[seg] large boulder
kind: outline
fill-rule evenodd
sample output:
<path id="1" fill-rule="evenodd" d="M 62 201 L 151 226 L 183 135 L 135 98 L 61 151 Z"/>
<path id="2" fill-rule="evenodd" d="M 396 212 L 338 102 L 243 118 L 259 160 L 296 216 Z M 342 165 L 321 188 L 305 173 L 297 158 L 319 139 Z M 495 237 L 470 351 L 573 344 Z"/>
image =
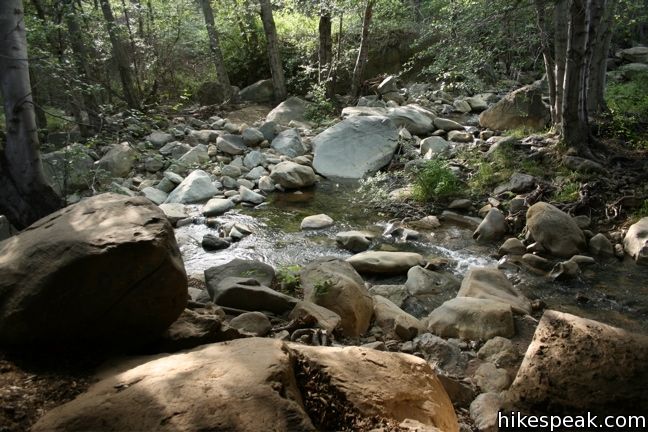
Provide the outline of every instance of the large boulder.
<path id="1" fill-rule="evenodd" d="M 420 254 L 411 252 L 370 251 L 366 251 L 355 255 L 347 259 L 347 262 L 351 264 L 358 272 L 362 273 L 385 274 L 406 274 L 411 267 L 425 264 L 425 260 Z"/>
<path id="2" fill-rule="evenodd" d="M 211 430 L 261 431 L 372 430 L 386 424 L 403 425 L 413 422 L 421 426 L 415 430 L 459 432 L 458 420 L 449 397 L 430 365 L 418 357 L 357 347 L 311 347 L 272 339 L 248 338 L 221 344 L 212 344 L 189 351 L 156 359 L 142 358 L 138 366 L 118 366 L 76 399 L 48 412 L 33 428 L 34 432 L 48 431 L 93 430 L 101 431 L 152 430 L 163 432 Z"/>
<path id="3" fill-rule="evenodd" d="M 544 202 L 538 202 L 529 208 L 526 214 L 528 235 L 536 242 L 552 255 L 563 258 L 569 258 L 586 250 L 586 242 L 584 234 L 573 219 L 568 215 L 552 205 Z"/>
<path id="4" fill-rule="evenodd" d="M 214 196 L 218 191 L 214 185 L 209 175 L 205 171 L 197 170 L 189 174 L 169 195 L 165 203 L 180 203 L 184 204 L 195 203 L 208 200 Z"/>
<path id="5" fill-rule="evenodd" d="M 19 234 L 0 244 L 0 343 L 22 344 L 97 341 L 108 340 L 126 344 L 134 344 L 159 336 L 182 312 L 187 300 L 187 281 L 184 267 L 171 225 L 158 207 L 143 197 L 129 197 L 113 194 L 101 194 L 60 210 L 38 221 Z"/>
<path id="6" fill-rule="evenodd" d="M 297 129 L 289 129 L 280 133 L 272 140 L 271 147 L 276 150 L 279 154 L 294 157 L 300 156 L 306 154 L 306 149 L 303 144 L 299 133 Z"/>
<path id="7" fill-rule="evenodd" d="M 488 242 L 502 239 L 506 233 L 508 226 L 504 215 L 498 208 L 491 208 L 483 220 L 472 235 L 474 239 L 480 242 Z"/>
<path id="8" fill-rule="evenodd" d="M 542 82 L 537 82 L 533 84 L 525 86 L 510 93 L 491 107 L 481 113 L 479 119 L 480 125 L 485 128 L 496 130 L 506 130 L 520 128 L 535 130 L 539 130 L 544 129 L 550 119 L 550 113 L 549 109 L 542 99 L 543 93 Z"/>
<path id="9" fill-rule="evenodd" d="M 384 330 L 389 337 L 395 337 L 404 340 L 411 340 L 424 330 L 424 327 L 418 319 L 402 310 L 398 306 L 388 299 L 379 295 L 373 296 L 374 302 L 374 309 L 375 323 Z"/>
<path id="10" fill-rule="evenodd" d="M 457 297 L 444 303 L 430 314 L 425 321 L 430 332 L 445 338 L 458 338 L 476 340 L 487 340 L 496 336 L 512 337 L 515 332 L 512 310 L 510 305 L 495 300 L 466 297 Z"/>
<path id="11" fill-rule="evenodd" d="M 610 414 L 648 412 L 648 393 L 645 388 L 648 381 L 648 336 L 633 333 L 595 321 L 547 309 L 540 321 L 510 391 L 510 397 L 516 405 L 537 410 L 582 412 L 589 411 Z"/>
<path id="12" fill-rule="evenodd" d="M 623 242 L 625 251 L 639 264 L 648 264 L 648 217 L 644 217 L 628 229 Z"/>
<path id="13" fill-rule="evenodd" d="M 404 127 L 411 133 L 417 135 L 427 135 L 432 133 L 435 129 L 434 121 L 436 117 L 434 113 L 416 104 L 410 104 L 405 106 L 392 108 L 388 110 L 387 116 L 392 120 L 397 127 Z"/>
<path id="14" fill-rule="evenodd" d="M 270 177 L 275 184 L 277 184 L 286 189 L 296 189 L 311 186 L 316 182 L 316 177 L 315 173 L 311 167 L 288 161 L 284 161 L 276 165 L 272 170 Z"/>
<path id="15" fill-rule="evenodd" d="M 634 47 L 622 50 L 616 53 L 617 56 L 631 63 L 648 63 L 648 47 L 641 46 Z"/>
<path id="16" fill-rule="evenodd" d="M 333 311 L 341 317 L 341 329 L 346 336 L 355 337 L 362 335 L 368 329 L 373 312 L 373 301 L 365 286 L 362 278 L 348 263 L 334 258 L 324 258 L 313 262 L 304 267 L 300 273 L 301 284 L 304 292 L 304 299 Z"/>
<path id="17" fill-rule="evenodd" d="M 273 282 L 275 277 L 275 272 L 273 267 L 260 261 L 254 260 L 247 260 L 236 258 L 224 264 L 208 268 L 204 273 L 207 289 L 211 297 L 215 295 L 217 288 L 221 281 L 228 277 L 245 278 L 251 278 L 257 280 L 260 285 L 270 286 Z"/>
<path id="18" fill-rule="evenodd" d="M 480 267 L 471 267 L 464 277 L 459 291 L 456 297 L 470 297 L 494 300 L 509 304 L 515 312 L 522 314 L 529 314 L 531 311 L 531 305 L 529 300 L 517 289 L 512 284 L 505 275 L 505 274 L 496 268 Z"/>
<path id="19" fill-rule="evenodd" d="M 217 284 L 208 283 L 208 291 L 214 303 L 221 306 L 250 311 L 267 311 L 278 314 L 282 314 L 293 309 L 298 300 L 289 296 L 262 285 L 256 279 L 248 277 L 226 277 Z"/>
<path id="20" fill-rule="evenodd" d="M 261 103 L 270 103 L 274 98 L 274 91 L 272 81 L 270 78 L 265 80 L 261 80 L 244 88 L 239 92 L 239 96 L 242 101 Z"/>
<path id="21" fill-rule="evenodd" d="M 374 116 L 356 116 L 347 119 L 329 128 L 315 137 L 313 141 L 314 153 L 313 168 L 323 176 L 338 178 L 361 178 L 367 174 L 376 171 L 389 163 L 398 145 L 398 131 L 394 123 L 386 117 Z"/>
<path id="22" fill-rule="evenodd" d="M 289 97 L 288 99 L 281 103 L 276 107 L 267 115 L 266 120 L 274 122 L 278 124 L 287 125 L 292 121 L 301 122 L 305 122 L 304 116 L 308 103 L 297 97 Z"/>
<path id="23" fill-rule="evenodd" d="M 107 153 L 99 160 L 94 164 L 97 168 L 107 171 L 112 177 L 126 177 L 132 169 L 137 158 L 137 152 L 132 148 L 128 142 L 121 142 L 123 143 L 113 145 Z"/>

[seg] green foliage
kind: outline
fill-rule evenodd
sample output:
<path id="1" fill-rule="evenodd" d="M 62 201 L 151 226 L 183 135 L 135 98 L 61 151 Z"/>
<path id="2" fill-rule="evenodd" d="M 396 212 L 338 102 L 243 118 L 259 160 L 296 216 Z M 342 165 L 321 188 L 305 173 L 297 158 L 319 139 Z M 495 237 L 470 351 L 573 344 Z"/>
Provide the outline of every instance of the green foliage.
<path id="1" fill-rule="evenodd" d="M 626 140 L 632 147 L 648 149 L 648 72 L 635 75 L 630 81 L 625 82 L 609 83 L 605 95 L 610 114 L 606 117 L 608 132 L 612 135 Z"/>
<path id="2" fill-rule="evenodd" d="M 541 72 L 543 66 L 538 56 L 528 54 L 539 52 L 539 37 L 534 24 L 535 18 L 532 2 L 512 2 L 508 0 L 469 0 L 457 1 L 433 0 L 423 4 L 422 14 L 425 20 L 417 26 L 421 29 L 421 34 L 413 48 L 416 53 L 409 67 L 412 72 L 420 72 L 425 78 L 437 81 L 444 90 L 462 92 L 474 92 L 484 90 L 486 86 L 494 83 L 500 74 L 515 79 L 520 71 L 532 71 Z M 419 68 L 420 63 L 428 66 Z"/>
<path id="3" fill-rule="evenodd" d="M 439 200 L 447 199 L 456 197 L 461 194 L 461 182 L 444 161 L 436 160 L 429 160 L 415 175 L 413 187 L 413 194 L 414 198 L 420 201 Z"/>
<path id="4" fill-rule="evenodd" d="M 631 219 L 634 221 L 637 221 L 642 218 L 647 217 L 648 217 L 648 199 L 645 199 L 642 204 L 637 211 L 633 214 Z"/>
<path id="5" fill-rule="evenodd" d="M 327 295 L 330 291 L 333 286 L 333 284 L 332 280 L 328 279 L 323 279 L 325 280 L 319 280 L 315 282 L 314 287 L 314 292 L 316 297 L 321 297 Z"/>
<path id="6" fill-rule="evenodd" d="M 313 122 L 318 125 L 328 122 L 336 115 L 334 103 L 326 97 L 326 88 L 324 83 L 319 84 L 314 84 L 311 88 L 312 100 L 306 109 L 305 115 L 305 119 Z"/>
<path id="7" fill-rule="evenodd" d="M 288 265 L 277 268 L 277 280 L 282 291 L 288 294 L 293 295 L 296 293 L 300 286 L 300 275 L 299 273 L 302 268 L 298 265 Z"/>
<path id="8" fill-rule="evenodd" d="M 562 203 L 575 202 L 578 198 L 578 194 L 580 189 L 580 185 L 578 182 L 568 179 L 566 182 L 559 186 L 552 196 L 553 200 Z"/>

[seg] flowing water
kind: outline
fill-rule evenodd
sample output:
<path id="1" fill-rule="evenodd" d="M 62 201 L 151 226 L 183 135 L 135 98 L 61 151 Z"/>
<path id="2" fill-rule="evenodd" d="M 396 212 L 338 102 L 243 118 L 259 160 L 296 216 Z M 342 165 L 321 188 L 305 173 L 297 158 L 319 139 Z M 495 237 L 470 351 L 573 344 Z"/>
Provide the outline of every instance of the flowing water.
<path id="1" fill-rule="evenodd" d="M 218 218 L 222 223 L 233 222 L 246 225 L 253 233 L 223 251 L 205 252 L 200 245 L 203 235 L 217 231 L 201 223 L 178 228 L 176 232 L 188 275 L 196 275 L 213 266 L 223 264 L 235 258 L 256 259 L 278 267 L 296 264 L 304 264 L 323 256 L 348 257 L 352 254 L 337 247 L 334 239 L 337 232 L 349 230 L 364 230 L 374 232 L 377 237 L 371 249 L 381 250 L 417 252 L 428 258 L 441 257 L 449 260 L 452 273 L 461 278 L 469 266 L 497 266 L 496 245 L 486 246 L 476 244 L 472 237 L 472 230 L 443 223 L 441 228 L 430 231 L 421 230 L 421 237 L 414 241 L 401 242 L 381 235 L 386 227 L 389 217 L 378 212 L 367 203 L 368 199 L 357 192 L 358 184 L 323 181 L 312 189 L 298 192 L 271 194 L 268 203 L 255 208 L 238 208 Z M 636 266 L 630 259 L 622 262 L 615 261 L 585 268 L 580 279 L 567 282 L 555 282 L 543 277 L 534 276 L 525 271 L 507 273 L 530 299 L 541 299 L 551 308 L 598 320 L 630 330 L 648 332 L 648 268 Z M 332 217 L 336 223 L 331 227 L 322 230 L 300 231 L 300 222 L 306 216 L 323 213 Z M 405 279 L 391 279 L 379 283 L 403 283 Z M 194 206 L 193 210 L 199 215 L 200 206 Z"/>

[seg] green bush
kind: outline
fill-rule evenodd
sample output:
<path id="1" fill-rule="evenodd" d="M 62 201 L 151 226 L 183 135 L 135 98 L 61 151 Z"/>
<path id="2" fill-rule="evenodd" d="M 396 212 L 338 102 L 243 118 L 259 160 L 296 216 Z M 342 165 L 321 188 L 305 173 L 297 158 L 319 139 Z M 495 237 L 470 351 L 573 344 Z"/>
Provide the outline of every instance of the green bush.
<path id="1" fill-rule="evenodd" d="M 313 96 L 313 99 L 307 107 L 304 115 L 305 119 L 313 122 L 319 125 L 329 120 L 335 116 L 335 106 L 331 100 L 327 98 L 325 85 L 323 84 L 314 84 L 311 88 L 311 92 Z"/>
<path id="2" fill-rule="evenodd" d="M 607 88 L 605 97 L 609 110 L 607 121 L 608 132 L 629 142 L 632 147 L 639 148 L 648 148 L 648 73 L 641 73 L 634 76 L 630 81 L 624 82 L 610 83 Z"/>
<path id="3" fill-rule="evenodd" d="M 413 194 L 414 198 L 420 201 L 439 200 L 447 199 L 459 196 L 461 191 L 461 182 L 444 161 L 436 160 L 431 160 L 421 169 L 416 173 L 413 186 Z"/>

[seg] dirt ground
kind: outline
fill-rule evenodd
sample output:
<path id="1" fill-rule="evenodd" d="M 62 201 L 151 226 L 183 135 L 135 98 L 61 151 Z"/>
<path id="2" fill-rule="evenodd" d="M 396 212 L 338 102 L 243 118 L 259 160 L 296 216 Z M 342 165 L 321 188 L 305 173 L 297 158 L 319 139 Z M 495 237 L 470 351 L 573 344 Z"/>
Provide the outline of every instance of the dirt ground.
<path id="1" fill-rule="evenodd" d="M 25 432 L 47 411 L 74 398 L 79 394 L 87 389 L 91 382 L 90 377 L 96 366 L 96 362 L 82 357 L 63 359 L 56 357 L 35 353 L 16 355 L 0 351 L 0 432 Z"/>

